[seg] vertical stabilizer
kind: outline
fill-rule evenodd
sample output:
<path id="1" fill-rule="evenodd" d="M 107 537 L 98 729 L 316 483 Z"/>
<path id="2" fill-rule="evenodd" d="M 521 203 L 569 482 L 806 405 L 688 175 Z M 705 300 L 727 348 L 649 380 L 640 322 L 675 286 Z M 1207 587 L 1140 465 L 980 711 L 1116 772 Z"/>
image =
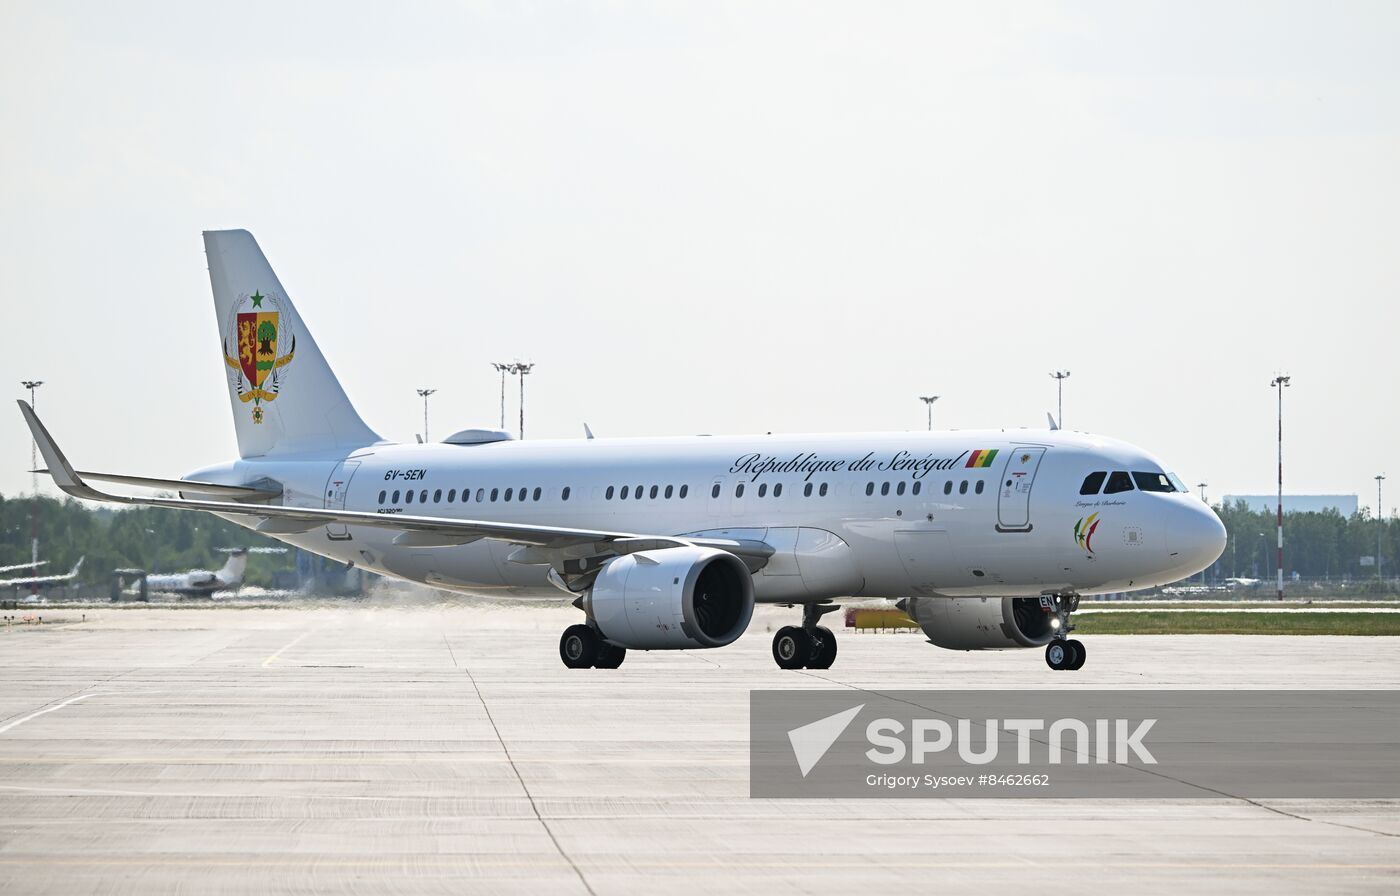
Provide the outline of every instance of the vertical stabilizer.
<path id="1" fill-rule="evenodd" d="M 246 570 L 248 559 L 248 551 L 244 549 L 231 552 L 226 564 L 216 575 L 224 587 L 236 587 L 242 583 Z"/>
<path id="2" fill-rule="evenodd" d="M 246 457 L 337 448 L 355 448 L 383 440 L 361 420 L 250 232 L 243 230 L 204 232 L 204 240 L 220 335 L 221 364 L 227 379 L 240 456 Z"/>

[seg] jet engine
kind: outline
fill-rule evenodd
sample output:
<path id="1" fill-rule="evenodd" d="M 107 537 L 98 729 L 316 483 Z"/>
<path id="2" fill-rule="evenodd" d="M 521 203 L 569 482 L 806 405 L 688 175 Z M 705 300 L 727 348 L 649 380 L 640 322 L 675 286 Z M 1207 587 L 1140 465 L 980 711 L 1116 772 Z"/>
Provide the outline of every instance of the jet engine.
<path id="1" fill-rule="evenodd" d="M 1052 621 L 1055 617 L 1042 609 L 1038 598 L 1018 597 L 1004 597 L 930 598 L 924 597 L 901 600 L 899 605 L 923 630 L 934 645 L 948 649 L 973 650 L 1040 647 L 1048 643 L 1053 637 Z"/>
<path id="2" fill-rule="evenodd" d="M 754 586 L 746 564 L 734 555 L 714 548 L 686 546 L 621 555 L 604 564 L 581 606 L 602 638 L 613 645 L 633 649 L 684 649 L 725 647 L 746 631 L 754 609 Z"/>

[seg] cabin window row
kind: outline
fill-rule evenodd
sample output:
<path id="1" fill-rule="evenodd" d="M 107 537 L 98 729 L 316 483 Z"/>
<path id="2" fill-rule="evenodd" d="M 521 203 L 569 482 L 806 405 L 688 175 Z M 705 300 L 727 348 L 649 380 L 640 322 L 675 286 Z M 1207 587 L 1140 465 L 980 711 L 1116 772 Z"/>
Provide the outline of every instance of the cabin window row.
<path id="1" fill-rule="evenodd" d="M 454 487 L 445 491 L 441 488 L 430 491 L 426 489 L 401 491 L 396 489 L 392 493 L 382 489 L 378 495 L 378 503 L 398 505 L 401 501 L 406 504 L 421 503 L 439 503 L 458 503 L 459 493 Z M 482 487 L 475 490 L 476 503 L 539 501 L 544 496 L 542 487 L 498 488 L 487 489 Z M 474 499 L 471 487 L 460 490 L 460 503 L 469 503 Z M 560 493 L 560 500 L 568 501 L 572 488 L 565 486 Z"/>
<path id="2" fill-rule="evenodd" d="M 614 486 L 607 487 L 605 494 L 605 500 L 614 500 L 615 496 L 619 500 L 640 500 L 647 496 L 653 500 L 660 498 L 668 500 L 677 497 L 684 500 L 688 495 L 688 485 L 682 485 L 678 488 L 673 485 L 657 486 L 652 484 L 649 489 L 645 485 L 629 486 L 625 485 L 619 488 Z"/>

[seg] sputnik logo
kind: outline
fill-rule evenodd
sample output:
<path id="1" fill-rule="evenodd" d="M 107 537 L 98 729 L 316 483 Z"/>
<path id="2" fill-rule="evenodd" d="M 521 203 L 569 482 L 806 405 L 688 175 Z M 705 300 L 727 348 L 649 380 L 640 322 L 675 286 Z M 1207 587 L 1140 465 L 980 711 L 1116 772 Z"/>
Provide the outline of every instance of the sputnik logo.
<path id="1" fill-rule="evenodd" d="M 1100 521 L 1097 511 L 1086 518 L 1081 518 L 1074 526 L 1074 536 L 1076 544 L 1093 555 L 1092 540 Z"/>
<path id="2" fill-rule="evenodd" d="M 862 704 L 789 731 L 788 736 L 802 776 L 805 778 L 824 756 L 866 705 Z"/>

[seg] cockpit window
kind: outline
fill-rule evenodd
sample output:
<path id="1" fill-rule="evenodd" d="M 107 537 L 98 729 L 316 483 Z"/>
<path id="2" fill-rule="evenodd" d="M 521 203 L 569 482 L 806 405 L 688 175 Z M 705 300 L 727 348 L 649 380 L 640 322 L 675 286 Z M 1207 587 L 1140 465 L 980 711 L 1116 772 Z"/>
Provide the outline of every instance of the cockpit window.
<path id="1" fill-rule="evenodd" d="M 1133 490 L 1133 484 L 1129 473 L 1122 471 L 1114 471 L 1109 475 L 1107 484 L 1104 490 L 1104 494 L 1114 494 Z"/>
<path id="2" fill-rule="evenodd" d="M 1104 471 L 1096 471 L 1088 475 L 1084 480 L 1080 490 L 1080 495 L 1093 495 L 1098 494 L 1108 474 Z"/>
<path id="3" fill-rule="evenodd" d="M 1133 477 L 1138 489 L 1147 492 L 1174 492 L 1176 489 L 1166 474 L 1158 472 L 1150 472 L 1134 471 Z"/>
<path id="4" fill-rule="evenodd" d="M 1185 493 L 1189 491 L 1178 475 L 1169 472 L 1167 475 L 1169 479 L 1175 487 L 1178 492 Z"/>

